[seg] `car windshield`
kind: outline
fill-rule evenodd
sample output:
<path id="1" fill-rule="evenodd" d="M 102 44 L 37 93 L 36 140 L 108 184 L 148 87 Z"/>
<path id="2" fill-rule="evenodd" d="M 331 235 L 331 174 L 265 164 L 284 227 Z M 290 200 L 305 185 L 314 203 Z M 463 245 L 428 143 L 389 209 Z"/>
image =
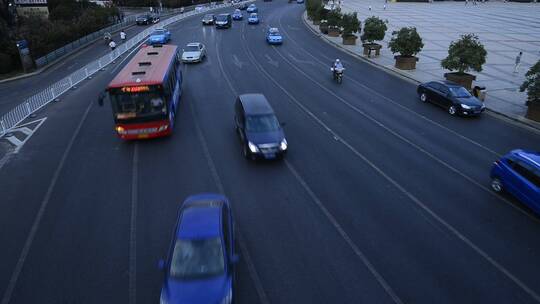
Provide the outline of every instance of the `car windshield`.
<path id="1" fill-rule="evenodd" d="M 236 14 L 241 14 L 241 11 L 238 9 L 233 12 Z"/>
<path id="2" fill-rule="evenodd" d="M 198 52 L 199 50 L 198 46 L 191 45 L 191 47 L 189 44 L 187 47 L 186 45 L 185 51 L 188 52 Z"/>
<path id="3" fill-rule="evenodd" d="M 257 133 L 262 132 L 277 131 L 280 127 L 279 123 L 275 115 L 272 114 L 268 115 L 261 115 L 247 116 L 246 121 L 246 132 L 253 132 Z"/>
<path id="4" fill-rule="evenodd" d="M 252 18 L 257 18 L 257 14 L 255 13 L 253 13 L 249 16 Z"/>
<path id="5" fill-rule="evenodd" d="M 463 87 L 449 87 L 449 89 L 452 95 L 459 98 L 469 97 L 472 95 Z"/>
<path id="6" fill-rule="evenodd" d="M 227 16 L 228 15 L 218 15 L 217 20 L 218 21 L 228 21 Z"/>
<path id="7" fill-rule="evenodd" d="M 224 257 L 220 237 L 212 237 L 214 238 L 194 239 L 178 239 L 175 244 L 170 267 L 170 275 L 175 278 L 180 279 L 193 279 L 218 275 L 224 273 L 225 268 Z"/>
<path id="8" fill-rule="evenodd" d="M 204 19 L 212 19 L 215 17 L 212 15 L 205 15 Z"/>
<path id="9" fill-rule="evenodd" d="M 165 34 L 165 30 L 161 29 L 162 30 L 156 30 L 150 35 L 163 35 Z"/>

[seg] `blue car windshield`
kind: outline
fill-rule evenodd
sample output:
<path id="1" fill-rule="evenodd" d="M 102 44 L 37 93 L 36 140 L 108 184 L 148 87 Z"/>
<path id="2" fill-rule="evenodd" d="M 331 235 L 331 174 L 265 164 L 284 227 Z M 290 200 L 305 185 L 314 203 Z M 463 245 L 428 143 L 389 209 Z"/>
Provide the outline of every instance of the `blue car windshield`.
<path id="1" fill-rule="evenodd" d="M 195 279 L 223 274 L 225 269 L 224 257 L 220 237 L 212 237 L 214 238 L 196 239 L 178 239 L 175 244 L 170 267 L 170 276 L 178 279 Z"/>
<path id="2" fill-rule="evenodd" d="M 469 97 L 472 95 L 463 87 L 449 87 L 450 92 L 451 90 L 452 95 L 458 98 L 462 98 Z"/>
<path id="3" fill-rule="evenodd" d="M 246 132 L 252 132 L 259 133 L 264 132 L 275 131 L 279 130 L 280 126 L 278 121 L 275 115 L 269 114 L 271 115 L 264 115 L 246 116 Z"/>

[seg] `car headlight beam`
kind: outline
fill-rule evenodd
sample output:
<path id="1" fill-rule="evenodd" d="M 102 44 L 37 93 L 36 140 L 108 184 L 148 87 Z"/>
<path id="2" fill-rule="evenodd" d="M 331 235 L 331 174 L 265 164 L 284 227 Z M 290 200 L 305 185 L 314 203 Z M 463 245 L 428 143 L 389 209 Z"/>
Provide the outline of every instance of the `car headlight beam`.
<path id="1" fill-rule="evenodd" d="M 288 144 L 286 140 L 287 139 L 283 139 L 280 144 L 280 149 L 284 151 L 285 150 L 288 148 Z"/>
<path id="2" fill-rule="evenodd" d="M 248 142 L 248 146 L 250 150 L 252 153 L 256 153 L 260 151 L 259 150 L 257 146 L 250 142 Z"/>

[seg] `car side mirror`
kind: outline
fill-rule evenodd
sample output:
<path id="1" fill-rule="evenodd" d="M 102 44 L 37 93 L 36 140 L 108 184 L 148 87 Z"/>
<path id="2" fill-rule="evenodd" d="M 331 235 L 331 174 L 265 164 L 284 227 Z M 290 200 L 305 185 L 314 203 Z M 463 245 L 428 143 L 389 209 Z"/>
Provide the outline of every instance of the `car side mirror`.
<path id="1" fill-rule="evenodd" d="M 160 259 L 158 263 L 158 267 L 160 270 L 164 270 L 165 268 L 165 261 L 162 259 Z"/>
<path id="2" fill-rule="evenodd" d="M 105 92 L 100 92 L 100 93 L 98 97 L 98 102 L 99 106 L 103 106 L 104 102 L 104 100 L 106 96 Z"/>

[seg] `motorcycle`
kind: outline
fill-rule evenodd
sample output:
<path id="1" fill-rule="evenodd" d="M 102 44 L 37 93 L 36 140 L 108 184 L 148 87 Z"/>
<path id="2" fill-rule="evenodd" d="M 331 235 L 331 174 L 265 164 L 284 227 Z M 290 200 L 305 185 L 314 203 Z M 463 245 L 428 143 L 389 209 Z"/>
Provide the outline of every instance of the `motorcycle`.
<path id="1" fill-rule="evenodd" d="M 111 34 L 107 32 L 107 33 L 104 34 L 104 41 L 107 46 L 108 46 L 111 40 L 112 40 L 112 36 Z"/>
<path id="2" fill-rule="evenodd" d="M 331 71 L 333 72 L 333 76 L 334 80 L 335 80 L 340 84 L 342 83 L 343 77 L 343 73 L 345 69 L 346 68 L 333 68 L 332 66 Z"/>

